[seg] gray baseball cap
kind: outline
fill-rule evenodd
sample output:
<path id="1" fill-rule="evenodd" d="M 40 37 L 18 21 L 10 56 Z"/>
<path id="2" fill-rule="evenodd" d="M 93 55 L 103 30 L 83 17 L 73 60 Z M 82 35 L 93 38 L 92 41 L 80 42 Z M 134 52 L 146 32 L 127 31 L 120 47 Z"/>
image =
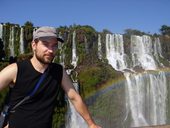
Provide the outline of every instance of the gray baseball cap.
<path id="1" fill-rule="evenodd" d="M 58 41 L 63 43 L 65 41 L 60 37 L 59 36 L 57 33 L 55 28 L 54 27 L 44 26 L 37 29 L 37 30 L 33 32 L 33 40 L 43 37 L 52 37 L 57 38 Z"/>

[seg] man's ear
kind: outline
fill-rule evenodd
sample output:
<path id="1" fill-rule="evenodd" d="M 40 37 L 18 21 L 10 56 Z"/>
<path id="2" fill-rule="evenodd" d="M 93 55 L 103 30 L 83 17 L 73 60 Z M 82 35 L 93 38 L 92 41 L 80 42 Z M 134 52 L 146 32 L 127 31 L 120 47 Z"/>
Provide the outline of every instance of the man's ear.
<path id="1" fill-rule="evenodd" d="M 33 42 L 32 40 L 31 45 L 33 51 L 34 53 L 35 49 L 36 44 L 34 40 Z"/>

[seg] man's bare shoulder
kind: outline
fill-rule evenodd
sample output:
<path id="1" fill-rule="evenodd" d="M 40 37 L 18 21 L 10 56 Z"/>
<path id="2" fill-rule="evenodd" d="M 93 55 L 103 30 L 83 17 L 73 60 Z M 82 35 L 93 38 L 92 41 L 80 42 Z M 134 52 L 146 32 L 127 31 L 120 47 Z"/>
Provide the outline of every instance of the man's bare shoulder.
<path id="1" fill-rule="evenodd" d="M 2 70 L 0 72 L 0 89 L 2 89 L 6 87 L 10 84 L 11 84 L 15 83 L 17 74 L 17 65 L 18 64 L 15 63 L 11 64 L 6 67 Z"/>
<path id="2" fill-rule="evenodd" d="M 6 72 L 10 71 L 8 72 L 17 71 L 17 64 L 15 63 L 13 63 L 7 66 L 3 69 L 0 71 L 0 73 Z"/>

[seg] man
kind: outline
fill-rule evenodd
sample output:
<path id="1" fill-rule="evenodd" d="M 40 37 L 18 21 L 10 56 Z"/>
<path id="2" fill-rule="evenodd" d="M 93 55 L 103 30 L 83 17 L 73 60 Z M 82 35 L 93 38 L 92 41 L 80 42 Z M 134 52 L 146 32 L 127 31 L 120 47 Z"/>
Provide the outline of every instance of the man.
<path id="1" fill-rule="evenodd" d="M 53 59 L 54 59 L 57 48 L 58 41 L 63 42 L 63 40 L 57 36 L 55 28 L 47 27 L 46 26 L 38 28 L 33 34 L 33 40 L 31 45 L 33 52 L 33 56 L 30 60 L 26 60 L 12 64 L 3 69 L 0 73 L 0 90 L 10 85 L 14 85 L 13 86 L 10 93 L 10 106 L 13 107 L 32 91 L 39 80 L 45 71 L 46 74 L 40 85 L 34 95 L 29 99 L 25 101 L 20 105 L 16 109 L 10 113 L 9 120 L 9 128 L 52 128 L 52 115 L 55 104 L 55 99 L 60 89 L 60 83 L 62 88 L 66 94 L 73 104 L 75 108 L 85 120 L 90 128 L 101 128 L 100 126 L 96 125 L 89 113 L 87 107 L 83 101 L 81 97 L 75 90 L 69 77 L 64 69 L 61 65 L 52 63 Z"/>

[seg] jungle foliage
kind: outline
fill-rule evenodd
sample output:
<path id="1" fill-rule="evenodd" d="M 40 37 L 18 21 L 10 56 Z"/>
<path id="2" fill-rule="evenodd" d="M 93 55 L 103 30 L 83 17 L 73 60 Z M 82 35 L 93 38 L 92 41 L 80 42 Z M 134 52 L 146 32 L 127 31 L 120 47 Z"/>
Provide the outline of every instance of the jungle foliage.
<path id="1" fill-rule="evenodd" d="M 108 81 L 113 81 L 118 79 L 124 76 L 119 72 L 115 71 L 108 63 L 105 57 L 106 51 L 104 43 L 101 44 L 101 47 L 103 58 L 99 60 L 97 53 L 98 43 L 97 45 L 98 34 L 100 34 L 103 42 L 105 42 L 105 38 L 104 38 L 106 34 L 112 34 L 112 32 L 106 29 L 103 29 L 103 32 L 98 32 L 92 27 L 88 25 L 75 25 L 68 26 L 61 26 L 58 28 L 56 28 L 58 33 L 65 41 L 65 43 L 61 45 L 62 49 L 58 49 L 57 53 L 56 53 L 58 57 L 55 60 L 56 63 L 60 62 L 60 55 L 64 53 L 65 57 L 64 64 L 66 69 L 71 69 L 74 67 L 71 65 L 72 51 L 72 42 L 73 32 L 76 32 L 76 49 L 78 57 L 77 67 L 73 70 L 78 73 L 78 80 L 80 87 L 80 94 L 85 98 L 87 98 L 93 94 L 97 91 L 106 86 L 107 86 Z M 0 70 L 1 70 L 10 63 L 9 46 L 10 40 L 11 34 L 10 36 L 10 31 L 15 31 L 13 36 L 15 37 L 14 43 L 15 57 L 17 58 L 16 62 L 31 57 L 32 55 L 30 44 L 31 44 L 33 31 L 37 28 L 28 20 L 24 25 L 20 27 L 20 26 L 16 24 L 6 23 L 4 26 L 3 37 L 0 41 Z M 164 57 L 168 60 L 170 60 L 169 55 L 170 57 L 170 27 L 166 25 L 162 25 L 160 29 L 161 34 L 156 34 L 152 35 L 149 33 L 142 32 L 138 30 L 130 29 L 126 29 L 124 34 L 125 46 L 125 51 L 127 54 L 130 50 L 130 35 L 138 35 L 140 36 L 145 35 L 156 36 L 160 37 Z M 67 110 L 66 103 L 61 107 L 56 107 L 53 118 L 53 124 L 54 128 L 60 128 L 64 127 L 65 119 L 65 114 Z M 24 31 L 24 40 L 25 54 L 20 55 L 19 48 L 19 44 L 21 28 L 22 27 Z M 6 94 L 9 90 L 7 89 L 0 92 L 0 105 L 2 105 Z M 63 96 L 62 99 L 63 101 Z"/>

